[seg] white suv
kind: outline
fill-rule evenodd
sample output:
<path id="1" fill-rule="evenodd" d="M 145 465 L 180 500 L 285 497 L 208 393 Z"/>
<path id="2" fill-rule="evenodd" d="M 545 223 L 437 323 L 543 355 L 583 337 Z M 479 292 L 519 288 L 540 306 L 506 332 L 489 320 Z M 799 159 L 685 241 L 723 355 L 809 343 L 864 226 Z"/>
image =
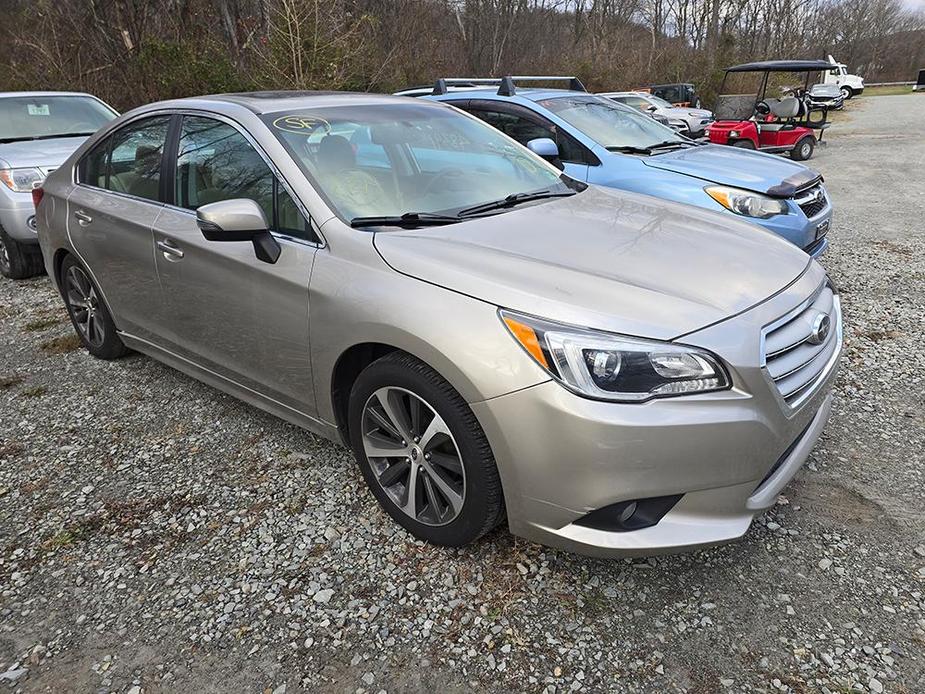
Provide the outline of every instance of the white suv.
<path id="1" fill-rule="evenodd" d="M 713 121 L 713 114 L 708 110 L 682 107 L 678 107 L 661 98 L 646 92 L 609 92 L 598 94 L 647 113 L 667 118 L 668 125 L 682 134 L 696 139 L 704 136 L 706 127 Z"/>

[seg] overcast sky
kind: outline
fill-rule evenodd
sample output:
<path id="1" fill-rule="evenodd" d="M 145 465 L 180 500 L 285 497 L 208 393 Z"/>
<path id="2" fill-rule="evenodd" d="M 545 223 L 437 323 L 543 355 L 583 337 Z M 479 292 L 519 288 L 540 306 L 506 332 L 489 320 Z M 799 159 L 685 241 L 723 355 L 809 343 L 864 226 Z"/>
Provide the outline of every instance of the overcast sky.
<path id="1" fill-rule="evenodd" d="M 917 9 L 925 9 L 925 0 L 904 0 L 905 6 L 910 8 Z"/>

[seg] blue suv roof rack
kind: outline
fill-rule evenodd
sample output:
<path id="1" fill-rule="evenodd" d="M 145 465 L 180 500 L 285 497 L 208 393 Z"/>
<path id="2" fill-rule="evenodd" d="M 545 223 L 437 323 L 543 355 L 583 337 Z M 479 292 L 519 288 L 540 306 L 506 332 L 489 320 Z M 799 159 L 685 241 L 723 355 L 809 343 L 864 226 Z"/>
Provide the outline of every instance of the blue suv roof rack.
<path id="1" fill-rule="evenodd" d="M 442 95 L 448 93 L 448 86 L 463 86 L 467 87 L 479 85 L 490 85 L 499 84 L 497 95 L 502 96 L 513 96 L 516 92 L 515 81 L 544 81 L 568 81 L 570 90 L 586 92 L 587 90 L 581 81 L 575 76 L 508 76 L 497 78 L 440 78 L 435 81 L 432 95 Z"/>

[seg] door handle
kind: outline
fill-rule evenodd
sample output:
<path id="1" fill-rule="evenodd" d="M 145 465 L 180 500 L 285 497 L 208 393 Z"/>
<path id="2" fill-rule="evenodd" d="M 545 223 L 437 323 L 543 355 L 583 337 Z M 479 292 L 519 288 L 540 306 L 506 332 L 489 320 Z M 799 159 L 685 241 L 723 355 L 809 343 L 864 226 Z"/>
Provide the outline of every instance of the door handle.
<path id="1" fill-rule="evenodd" d="M 92 217 L 82 210 L 79 210 L 74 213 L 74 217 L 77 219 L 79 226 L 85 226 L 89 225 L 92 221 Z"/>
<path id="2" fill-rule="evenodd" d="M 165 240 L 157 241 L 157 248 L 164 253 L 165 256 L 169 256 L 168 259 L 182 259 L 184 256 L 184 252 L 170 242 Z"/>

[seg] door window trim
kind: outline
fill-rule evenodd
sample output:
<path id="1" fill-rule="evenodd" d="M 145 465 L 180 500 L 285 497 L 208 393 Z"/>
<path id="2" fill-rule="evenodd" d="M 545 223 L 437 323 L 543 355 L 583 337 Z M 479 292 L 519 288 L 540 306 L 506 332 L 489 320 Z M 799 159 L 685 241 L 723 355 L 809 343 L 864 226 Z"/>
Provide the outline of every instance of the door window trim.
<path id="1" fill-rule="evenodd" d="M 490 111 L 523 118 L 535 124 L 548 129 L 552 129 L 569 139 L 579 147 L 585 156 L 585 161 L 576 161 L 561 159 L 565 163 L 590 166 L 600 166 L 601 162 L 591 149 L 582 143 L 564 128 L 541 114 L 523 105 L 507 103 L 488 99 L 469 99 L 464 102 L 460 101 L 456 102 L 450 101 L 446 102 L 457 106 L 468 113 L 477 117 L 476 112 Z"/>
<path id="2" fill-rule="evenodd" d="M 327 245 L 314 219 L 292 187 L 260 145 L 243 126 L 229 117 L 212 112 L 193 109 L 172 110 L 171 113 L 177 117 L 175 140 L 168 142 L 171 154 L 168 177 L 171 183 L 164 206 L 169 209 L 196 215 L 195 211 L 176 205 L 175 196 L 175 185 L 180 135 L 183 117 L 187 116 L 212 119 L 223 123 L 231 127 L 241 134 L 263 160 L 270 170 L 276 182 L 274 186 L 274 217 L 276 213 L 276 185 L 280 184 L 293 200 L 300 212 L 307 222 L 310 230 L 317 237 L 318 241 L 295 237 L 271 229 L 270 233 L 276 238 L 291 241 L 321 249 Z M 270 220 L 271 225 L 276 220 Z"/>

